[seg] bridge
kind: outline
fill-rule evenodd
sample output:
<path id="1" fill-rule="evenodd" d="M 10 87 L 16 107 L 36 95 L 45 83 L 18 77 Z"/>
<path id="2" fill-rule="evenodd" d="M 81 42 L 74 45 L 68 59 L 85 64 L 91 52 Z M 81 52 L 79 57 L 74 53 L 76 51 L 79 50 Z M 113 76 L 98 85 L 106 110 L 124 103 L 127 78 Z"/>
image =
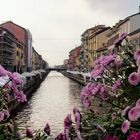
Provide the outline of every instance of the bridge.
<path id="1" fill-rule="evenodd" d="M 50 67 L 45 70 L 52 71 L 66 71 L 68 69 L 64 68 L 52 68 Z"/>

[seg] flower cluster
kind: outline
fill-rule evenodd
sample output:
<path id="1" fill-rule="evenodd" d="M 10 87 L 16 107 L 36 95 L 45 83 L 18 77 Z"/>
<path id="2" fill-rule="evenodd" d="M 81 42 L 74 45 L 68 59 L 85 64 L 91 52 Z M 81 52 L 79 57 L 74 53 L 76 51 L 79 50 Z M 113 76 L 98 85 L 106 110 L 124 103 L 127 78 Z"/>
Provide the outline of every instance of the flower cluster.
<path id="1" fill-rule="evenodd" d="M 136 132 L 137 131 L 132 131 L 128 137 L 127 140 L 139 140 L 140 138 L 140 131 Z"/>
<path id="2" fill-rule="evenodd" d="M 88 127 L 90 126 L 89 133 L 90 136 L 87 138 L 91 138 L 110 140 L 129 139 L 127 140 L 134 139 L 139 139 L 139 132 L 133 130 L 139 130 L 140 126 L 140 98 L 139 100 L 140 90 L 140 49 L 136 50 L 129 42 L 126 37 L 128 34 L 124 33 L 114 42 L 114 46 L 111 50 L 108 55 L 101 56 L 94 62 L 93 67 L 94 67 L 91 73 L 92 79 L 91 83 L 89 83 L 82 89 L 81 93 L 81 97 L 83 101 L 83 105 L 87 108 L 91 107 L 90 108 L 90 115 L 85 126 Z M 99 97 L 102 104 L 105 100 L 108 105 L 108 109 L 105 114 L 99 113 L 101 114 L 95 114 L 95 112 L 92 108 L 92 102 L 98 99 Z M 122 45 L 123 40 L 125 40 L 125 46 Z M 104 105 L 102 110 L 105 110 Z M 93 129 L 99 130 L 97 131 Z M 92 129 L 92 134 L 91 132 Z"/>
<path id="3" fill-rule="evenodd" d="M 109 91 L 110 91 L 108 86 L 104 84 L 95 82 L 93 83 L 86 84 L 88 85 L 84 87 L 81 92 L 81 97 L 83 101 L 84 106 L 87 108 L 91 106 L 91 104 L 90 97 L 94 97 L 97 96 L 101 98 L 101 99 L 105 101 L 108 100 Z"/>
<path id="4" fill-rule="evenodd" d="M 64 120 L 64 132 L 59 133 L 55 139 L 56 140 L 66 140 L 78 138 L 79 140 L 83 140 L 81 136 L 81 131 L 80 133 L 81 127 L 81 115 L 79 109 L 75 108 L 73 109 L 74 121 L 75 122 L 72 121 L 71 114 L 68 114 Z"/>
<path id="5" fill-rule="evenodd" d="M 10 72 L 6 70 L 0 65 L 0 135 L 0 139 L 17 139 L 17 140 L 30 138 L 33 139 L 39 139 L 46 140 L 49 135 L 50 137 L 50 132 L 51 132 L 49 124 L 47 122 L 46 124 L 43 131 L 40 130 L 34 131 L 30 128 L 27 128 L 26 133 L 26 135 L 23 135 L 23 133 L 18 127 L 15 121 L 14 117 L 11 117 L 14 119 L 10 119 L 10 114 L 9 110 L 11 110 L 12 109 L 10 105 L 17 103 L 15 102 L 20 102 L 22 103 L 27 101 L 26 94 L 25 95 L 22 89 L 23 83 L 23 82 L 20 74 L 15 72 L 13 73 Z"/>

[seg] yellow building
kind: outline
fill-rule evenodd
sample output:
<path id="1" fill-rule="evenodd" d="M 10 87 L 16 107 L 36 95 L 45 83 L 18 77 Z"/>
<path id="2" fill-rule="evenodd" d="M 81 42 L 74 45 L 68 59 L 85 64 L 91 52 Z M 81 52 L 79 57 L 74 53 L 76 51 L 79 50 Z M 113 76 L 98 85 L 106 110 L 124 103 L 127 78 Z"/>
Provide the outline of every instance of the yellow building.
<path id="1" fill-rule="evenodd" d="M 89 50 L 88 57 L 88 63 L 89 61 L 88 66 L 91 70 L 93 66 L 93 60 L 94 62 L 97 58 L 97 51 L 98 49 L 103 47 L 106 46 L 108 39 L 107 34 L 109 31 L 110 27 L 106 27 L 105 25 L 97 25 L 99 26 L 95 26 L 93 31 L 91 35 L 89 36 L 88 41 L 88 52 Z"/>
<path id="2" fill-rule="evenodd" d="M 38 53 L 32 46 L 32 70 L 35 70 L 42 69 L 42 65 L 43 61 L 42 56 L 39 54 Z"/>
<path id="3" fill-rule="evenodd" d="M 36 70 L 36 64 L 35 59 L 36 53 L 34 48 L 32 46 L 32 70 Z"/>
<path id="4" fill-rule="evenodd" d="M 25 49 L 23 44 L 17 41 L 16 48 L 16 70 L 14 70 L 20 73 L 22 73 L 24 70 L 25 72 L 25 60 L 24 55 L 25 57 L 24 53 L 25 55 Z"/>

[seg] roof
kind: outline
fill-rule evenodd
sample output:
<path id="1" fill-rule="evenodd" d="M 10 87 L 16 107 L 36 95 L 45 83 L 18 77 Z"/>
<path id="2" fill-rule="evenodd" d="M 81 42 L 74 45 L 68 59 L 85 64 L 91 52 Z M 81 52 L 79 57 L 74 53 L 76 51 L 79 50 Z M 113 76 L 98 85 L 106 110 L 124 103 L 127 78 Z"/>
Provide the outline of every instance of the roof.
<path id="1" fill-rule="evenodd" d="M 105 27 L 105 25 L 95 25 L 95 26 L 90 28 L 85 31 L 84 32 L 81 36 L 82 36 L 87 32 L 91 30 L 93 30 L 99 27 Z"/>
<path id="2" fill-rule="evenodd" d="M 6 21 L 8 22 L 3 22 L 5 23 L 0 24 L 0 26 L 5 24 L 8 23 L 14 24 L 14 25 L 19 27 L 25 30 L 27 30 L 25 28 L 11 21 Z"/>
<path id="3" fill-rule="evenodd" d="M 121 25 L 130 19 L 132 17 L 140 14 L 140 12 L 136 13 L 127 17 L 119 23 L 118 24 L 119 27 Z"/>
<path id="4" fill-rule="evenodd" d="M 13 37 L 19 44 L 23 45 L 23 43 L 18 40 L 13 33 L 11 33 L 8 29 L 1 26 L 0 27 L 0 28 L 4 30 L 9 33 L 9 34 L 13 36 Z"/>
<path id="5" fill-rule="evenodd" d="M 112 27 L 106 27 L 96 32 L 89 37 L 90 38 L 91 38 L 97 35 L 110 29 Z"/>
<path id="6" fill-rule="evenodd" d="M 9 30 L 5 28 L 0 26 L 0 30 L 1 29 L 6 31 L 16 39 L 16 38 Z"/>

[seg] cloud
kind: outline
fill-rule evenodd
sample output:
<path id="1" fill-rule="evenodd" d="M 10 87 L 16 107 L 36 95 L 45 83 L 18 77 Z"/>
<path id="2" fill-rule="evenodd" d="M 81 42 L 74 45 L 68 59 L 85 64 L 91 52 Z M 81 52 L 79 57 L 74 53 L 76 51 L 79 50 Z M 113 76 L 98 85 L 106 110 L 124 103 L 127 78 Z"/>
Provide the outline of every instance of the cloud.
<path id="1" fill-rule="evenodd" d="M 109 15 L 112 15 L 117 16 L 115 15 L 122 17 L 124 17 L 130 14 L 134 14 L 134 11 L 138 12 L 139 1 L 137 0 L 132 0 L 134 1 L 130 0 L 85 0 L 88 4 L 91 9 L 91 10 L 99 12 L 104 14 L 105 13 Z"/>
<path id="2" fill-rule="evenodd" d="M 20 0 L 16 0 L 8 1 L 10 0 L 1 1 L 1 6 L 0 10 L 1 16 L 0 22 L 11 20 L 16 23 L 24 27 L 29 29 L 32 33 L 34 42 L 33 43 L 34 48 L 51 64 L 61 64 L 66 57 L 67 59 L 69 51 L 75 47 L 75 45 L 80 45 L 81 42 L 80 39 L 81 34 L 88 28 L 92 27 L 98 24 L 104 24 L 110 26 L 114 24 L 120 19 L 122 19 L 129 15 L 136 13 L 138 10 L 139 0 L 99 0 Z"/>

